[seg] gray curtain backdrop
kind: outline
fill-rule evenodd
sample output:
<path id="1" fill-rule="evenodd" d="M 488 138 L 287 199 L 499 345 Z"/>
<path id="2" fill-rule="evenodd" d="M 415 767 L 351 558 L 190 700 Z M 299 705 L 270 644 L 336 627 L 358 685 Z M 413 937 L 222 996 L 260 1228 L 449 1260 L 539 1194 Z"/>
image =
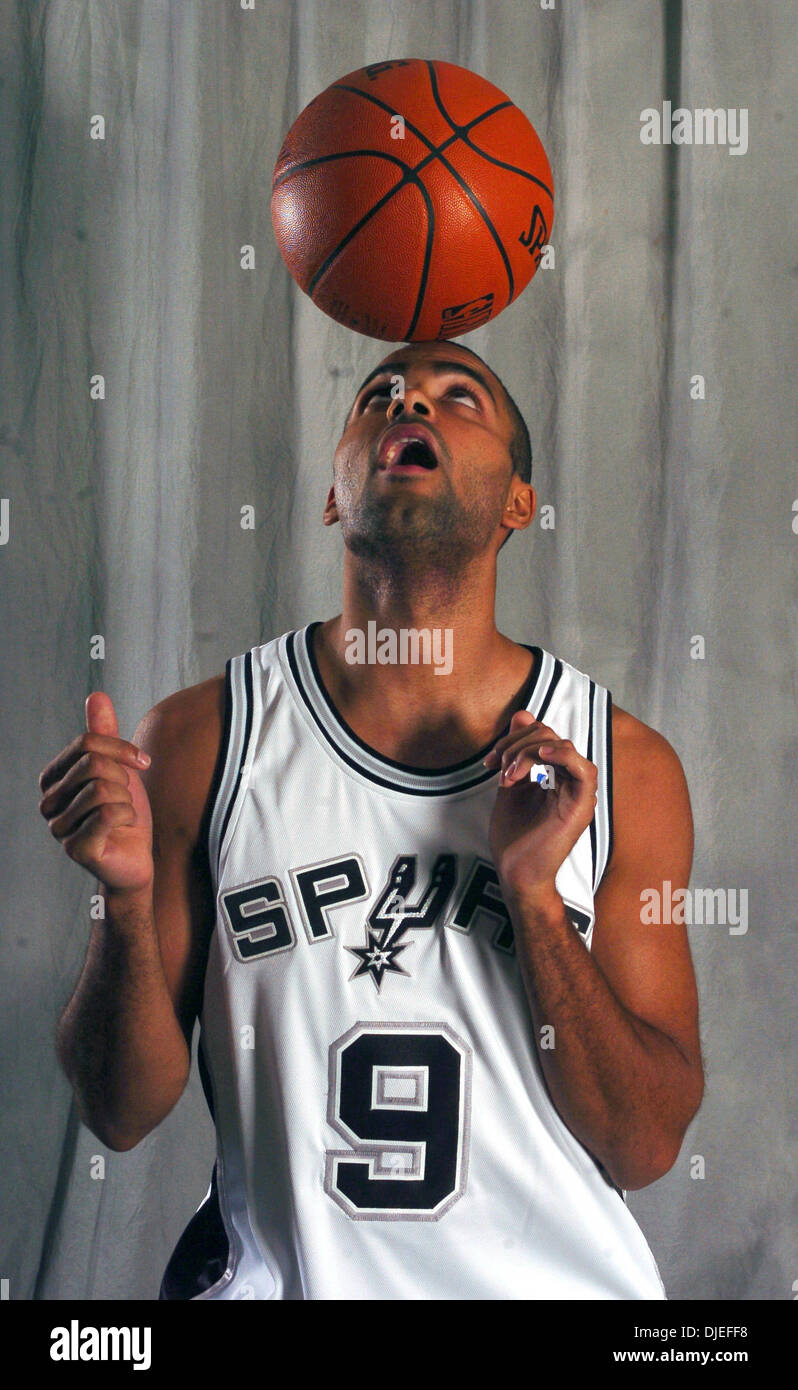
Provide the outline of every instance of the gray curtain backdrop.
<path id="1" fill-rule="evenodd" d="M 701 997 L 707 1095 L 671 1174 L 628 1201 L 652 1245 L 671 1298 L 792 1299 L 798 1292 L 795 1185 L 796 783 L 796 335 L 796 12 L 791 0 L 559 0 L 551 12 L 534 0 L 296 0 L 94 0 L 3 0 L 0 4 L 0 496 L 8 500 L 8 532 L 1 548 L 4 891 L 2 895 L 3 1191 L 1 1273 L 11 1299 L 154 1299 L 172 1245 L 208 1187 L 214 1136 L 196 1073 L 175 1112 L 132 1153 L 112 1154 L 80 1125 L 53 1048 L 54 1027 L 84 960 L 94 882 L 60 851 L 37 812 L 39 770 L 82 726 L 85 695 L 99 687 L 113 696 L 125 736 L 159 698 L 221 671 L 226 657 L 340 609 L 342 537 L 320 524 L 339 427 L 360 376 L 390 348 L 334 325 L 298 291 L 279 257 L 269 217 L 271 171 L 284 133 L 311 96 L 354 67 L 390 57 L 428 56 L 472 67 L 506 91 L 536 124 L 555 171 L 555 263 L 495 322 L 465 338 L 505 379 L 530 423 L 540 503 L 556 507 L 556 530 L 531 529 L 502 552 L 497 624 L 513 638 L 542 645 L 607 684 L 617 703 L 663 732 L 682 756 L 697 824 L 693 885 L 748 893 L 748 932 L 697 924 L 690 932 Z M 641 144 L 640 112 L 668 98 L 674 106 L 748 109 L 749 149 Z M 256 507 L 255 531 L 239 528 L 242 505 Z M 240 269 L 241 245 L 255 246 L 255 270 Z M 693 375 L 706 378 L 706 399 L 690 399 Z M 105 377 L 105 400 L 90 399 L 93 375 Z M 105 116 L 105 140 L 89 138 L 95 115 Z M 105 637 L 105 659 L 91 658 L 92 635 Z"/>

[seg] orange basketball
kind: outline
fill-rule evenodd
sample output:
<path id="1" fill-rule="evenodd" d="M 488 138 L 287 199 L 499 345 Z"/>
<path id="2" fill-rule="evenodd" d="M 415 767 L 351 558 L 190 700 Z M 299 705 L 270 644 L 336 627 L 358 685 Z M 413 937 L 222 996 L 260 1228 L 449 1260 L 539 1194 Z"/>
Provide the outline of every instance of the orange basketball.
<path id="1" fill-rule="evenodd" d="M 276 239 L 291 275 L 319 308 L 346 327 L 375 338 L 395 342 L 455 338 L 493 319 L 520 294 L 534 274 L 550 236 L 553 219 L 553 178 L 542 143 L 526 116 L 492 83 L 465 68 L 440 60 L 406 59 L 375 63 L 344 76 L 315 97 L 297 118 L 285 139 L 274 170 L 271 209 Z"/>

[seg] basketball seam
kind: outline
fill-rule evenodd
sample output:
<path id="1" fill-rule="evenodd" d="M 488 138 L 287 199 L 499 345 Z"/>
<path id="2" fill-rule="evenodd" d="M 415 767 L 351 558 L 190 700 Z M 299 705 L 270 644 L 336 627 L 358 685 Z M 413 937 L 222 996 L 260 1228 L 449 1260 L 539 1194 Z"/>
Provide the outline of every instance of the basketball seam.
<path id="1" fill-rule="evenodd" d="M 547 184 L 529 172 L 507 163 L 488 153 L 472 142 L 469 134 L 461 137 L 467 145 L 489 163 L 507 170 L 538 185 L 553 202 L 553 196 Z"/>
<path id="2" fill-rule="evenodd" d="M 321 280 L 346 246 L 370 220 L 394 195 L 401 188 L 414 186 L 418 188 L 427 207 L 428 217 L 425 252 L 416 304 L 410 326 L 405 336 L 412 332 L 421 310 L 431 256 L 432 241 L 434 233 L 434 213 L 429 192 L 420 180 L 415 175 L 413 168 L 394 156 L 382 156 L 400 165 L 408 177 L 404 177 L 372 206 L 338 244 L 315 273 L 310 282 L 308 292 L 312 297 Z"/>
<path id="3" fill-rule="evenodd" d="M 380 150 L 362 149 L 351 150 L 331 153 L 296 162 L 273 180 L 272 190 L 273 194 L 284 181 L 291 177 L 297 172 L 311 167 L 317 164 L 327 163 L 335 160 L 353 157 L 370 156 L 387 160 L 398 165 L 406 172 L 412 172 L 412 167 L 397 156 L 389 154 Z"/>
<path id="4" fill-rule="evenodd" d="M 433 97 L 440 112 L 449 123 L 453 131 L 472 149 L 488 162 L 512 172 L 537 184 L 553 202 L 553 193 L 544 182 L 529 172 L 507 163 L 488 153 L 473 143 L 470 133 L 473 128 L 500 110 L 515 104 L 509 99 L 490 108 L 463 126 L 458 126 L 442 103 L 437 85 L 437 77 L 434 71 L 434 65 L 428 60 Z"/>
<path id="5" fill-rule="evenodd" d="M 320 281 L 343 250 L 378 212 L 399 189 L 416 187 L 427 204 L 427 210 L 432 222 L 427 228 L 427 246 L 424 253 L 424 264 L 421 273 L 421 288 L 418 294 L 409 333 L 413 331 L 420 311 L 432 252 L 432 235 L 435 219 L 428 191 L 414 173 L 413 167 L 396 154 L 387 154 L 382 150 L 343 150 L 335 154 L 325 154 L 294 164 L 272 183 L 272 196 L 281 183 L 299 170 L 310 168 L 315 164 L 327 164 L 334 160 L 346 160 L 363 156 L 387 160 L 392 164 L 398 164 L 404 176 L 367 210 L 354 227 L 350 227 L 345 237 L 331 251 L 310 280 L 307 290 L 312 300 Z"/>
<path id="6" fill-rule="evenodd" d="M 404 124 L 428 149 L 428 154 L 420 163 L 412 169 L 408 166 L 408 173 L 414 173 L 433 158 L 438 158 L 472 203 L 485 224 L 498 249 L 504 263 L 509 285 L 508 305 L 512 300 L 514 291 L 514 280 L 510 264 L 500 238 L 487 213 L 465 181 L 453 166 L 439 152 L 453 141 L 449 136 L 442 146 L 436 148 L 428 138 L 405 117 Z M 390 114 L 395 114 L 391 107 L 373 94 L 345 84 L 334 84 L 336 90 L 348 91 L 376 105 Z M 382 200 L 380 205 L 405 185 L 403 179 L 386 198 Z M 338 254 L 337 250 L 331 254 L 331 259 Z"/>
<path id="7" fill-rule="evenodd" d="M 469 194 L 494 239 L 503 260 L 508 279 L 508 304 L 514 299 L 514 275 L 504 246 L 487 213 L 481 206 L 476 196 L 461 177 L 448 165 L 448 161 L 443 161 Z M 426 59 L 426 63 L 433 98 L 442 116 L 449 124 L 454 136 L 461 138 L 460 129 L 443 106 L 438 89 L 434 62 Z M 463 128 L 467 132 L 479 121 L 476 117 L 473 122 Z M 484 118 L 496 111 L 496 105 L 484 114 Z M 512 105 L 508 100 L 507 105 Z"/>

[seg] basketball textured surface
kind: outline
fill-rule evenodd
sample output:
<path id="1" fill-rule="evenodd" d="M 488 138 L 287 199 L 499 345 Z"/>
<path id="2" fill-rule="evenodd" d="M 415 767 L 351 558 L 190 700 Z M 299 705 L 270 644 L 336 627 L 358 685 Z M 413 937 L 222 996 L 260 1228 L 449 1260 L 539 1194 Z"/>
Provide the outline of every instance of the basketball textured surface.
<path id="1" fill-rule="evenodd" d="M 378 339 L 396 342 L 456 338 L 495 318 L 522 292 L 534 274 L 550 236 L 553 219 L 553 178 L 543 146 L 528 118 L 498 87 L 468 69 L 441 60 L 405 59 L 372 64 L 341 77 L 312 100 L 288 131 L 273 173 L 271 213 L 279 249 L 293 278 L 319 308 L 346 327 Z"/>

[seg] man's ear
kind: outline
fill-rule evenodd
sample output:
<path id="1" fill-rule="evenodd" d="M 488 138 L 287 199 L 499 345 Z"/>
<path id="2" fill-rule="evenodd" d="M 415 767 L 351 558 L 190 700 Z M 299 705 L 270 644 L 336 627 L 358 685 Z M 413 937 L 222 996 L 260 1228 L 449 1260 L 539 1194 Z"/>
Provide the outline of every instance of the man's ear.
<path id="1" fill-rule="evenodd" d="M 328 493 L 323 515 L 323 524 L 329 526 L 339 522 L 339 518 L 335 500 L 334 485 L 331 485 Z"/>
<path id="2" fill-rule="evenodd" d="M 512 529 L 524 530 L 530 525 L 535 515 L 537 507 L 537 495 L 534 487 L 517 478 L 517 485 L 511 488 L 504 510 L 504 520 Z"/>

